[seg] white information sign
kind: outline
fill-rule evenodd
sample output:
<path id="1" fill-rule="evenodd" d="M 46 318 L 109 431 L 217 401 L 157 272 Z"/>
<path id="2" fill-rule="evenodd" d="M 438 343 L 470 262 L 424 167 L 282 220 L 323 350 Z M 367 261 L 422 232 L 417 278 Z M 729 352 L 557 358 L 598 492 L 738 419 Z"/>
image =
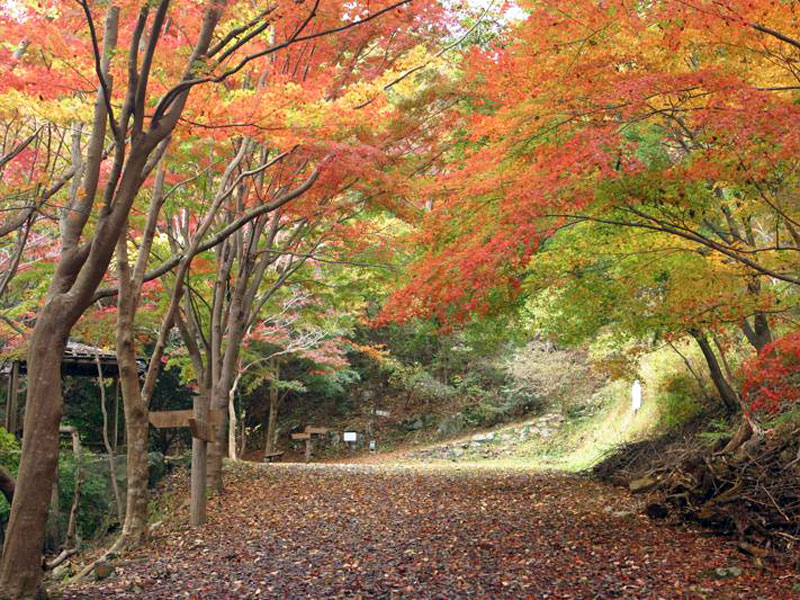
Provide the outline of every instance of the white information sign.
<path id="1" fill-rule="evenodd" d="M 356 442 L 357 440 L 357 432 L 344 432 L 343 435 L 343 440 L 346 442 Z"/>
<path id="2" fill-rule="evenodd" d="M 639 380 L 635 380 L 632 386 L 631 391 L 631 402 L 632 410 L 636 412 L 641 408 L 642 402 L 642 387 Z"/>

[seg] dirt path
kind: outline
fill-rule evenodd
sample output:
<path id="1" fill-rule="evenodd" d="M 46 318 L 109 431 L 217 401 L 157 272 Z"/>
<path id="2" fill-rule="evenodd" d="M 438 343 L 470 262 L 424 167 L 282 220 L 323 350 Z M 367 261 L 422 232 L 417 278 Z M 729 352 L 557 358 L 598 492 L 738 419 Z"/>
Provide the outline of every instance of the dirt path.
<path id="1" fill-rule="evenodd" d="M 225 495 L 211 500 L 209 524 L 198 531 L 185 528 L 183 510 L 176 515 L 174 524 L 161 527 L 147 552 L 124 559 L 110 579 L 66 591 L 64 599 L 109 598 L 121 599 L 334 598 L 438 598 L 450 600 L 464 598 L 604 599 L 609 598 L 741 598 L 750 600 L 800 598 L 800 578 L 786 571 L 758 572 L 730 544 L 687 529 L 649 521 L 621 491 L 569 476 L 533 472 L 350 465 L 279 465 L 236 467 Z"/>

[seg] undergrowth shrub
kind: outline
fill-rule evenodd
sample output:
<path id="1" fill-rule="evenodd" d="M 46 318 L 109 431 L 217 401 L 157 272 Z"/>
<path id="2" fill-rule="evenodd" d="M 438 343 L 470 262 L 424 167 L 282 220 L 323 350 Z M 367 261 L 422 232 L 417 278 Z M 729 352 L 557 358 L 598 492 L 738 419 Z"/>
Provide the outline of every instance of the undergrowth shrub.
<path id="1" fill-rule="evenodd" d="M 20 446 L 15 436 L 3 428 L 0 428 L 0 465 L 6 469 L 14 476 L 16 476 L 19 464 L 20 456 Z M 4 531 L 10 514 L 10 507 L 4 496 L 0 493 L 0 531 Z"/>
<path id="2" fill-rule="evenodd" d="M 788 410 L 800 402 L 800 328 L 765 346 L 754 359 L 745 362 L 743 366 L 743 379 L 742 394 L 748 403 L 750 411 L 777 413 Z"/>
<path id="3" fill-rule="evenodd" d="M 665 428 L 670 429 L 678 427 L 690 422 L 702 413 L 702 405 L 696 401 L 693 397 L 673 392 L 662 392 L 657 398 L 661 411 L 659 425 Z"/>
<path id="4" fill-rule="evenodd" d="M 85 449 L 80 459 L 84 477 L 77 523 L 79 535 L 84 539 L 93 539 L 105 534 L 112 523 L 116 521 L 116 507 L 107 468 L 107 457 L 103 455 L 94 455 Z M 70 509 L 72 505 L 75 485 L 75 474 L 79 460 L 70 452 L 62 452 L 59 460 L 58 475 L 60 514 L 59 519 L 61 530 L 65 530 L 68 522 Z"/>
<path id="5" fill-rule="evenodd" d="M 698 399 L 702 397 L 702 393 L 696 381 L 690 376 L 683 374 L 671 374 L 662 381 L 657 398 L 660 409 L 659 426 L 669 429 L 679 427 L 697 418 L 703 412 L 703 405 Z"/>
<path id="6" fill-rule="evenodd" d="M 105 534 L 110 524 L 116 520 L 116 509 L 107 470 L 105 455 L 93 455 L 84 446 L 81 461 L 85 475 L 78 515 L 78 534 L 83 539 L 92 539 Z M 58 515 L 51 516 L 60 532 L 65 532 L 74 495 L 77 460 L 69 448 L 60 453 L 58 467 L 58 498 L 59 510 Z M 21 451 L 16 437 L 0 427 L 0 464 L 16 477 Z M 10 515 L 10 507 L 4 496 L 0 495 L 0 530 L 4 531 Z M 95 469 L 86 468 L 94 462 L 102 468 Z M 64 540 L 53 540 L 58 543 Z"/>
<path id="7" fill-rule="evenodd" d="M 572 407 L 584 404 L 598 388 L 602 378 L 593 370 L 591 362 L 585 352 L 579 350 L 561 349 L 546 341 L 537 340 L 531 342 L 514 354 L 507 364 L 508 371 L 515 382 L 517 389 L 560 408 L 565 415 Z"/>

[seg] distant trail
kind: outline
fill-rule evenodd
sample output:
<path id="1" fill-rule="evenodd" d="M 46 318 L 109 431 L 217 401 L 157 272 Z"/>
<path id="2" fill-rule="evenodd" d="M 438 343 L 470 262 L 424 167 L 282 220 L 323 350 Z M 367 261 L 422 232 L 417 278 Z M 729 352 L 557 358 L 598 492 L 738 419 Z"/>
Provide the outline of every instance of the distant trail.
<path id="1" fill-rule="evenodd" d="M 126 557 L 110 579 L 67 590 L 64 600 L 95 598 L 134 599 L 344 598 L 395 599 L 528 598 L 569 599 L 644 598 L 775 599 L 800 598 L 792 589 L 800 579 L 785 570 L 762 574 L 736 553 L 733 544 L 692 530 L 649 521 L 622 491 L 575 477 L 537 472 L 358 465 L 278 465 L 236 466 L 228 478 L 228 492 L 210 502 L 210 523 L 198 531 L 176 524 L 157 530 L 158 538 L 138 555 Z M 741 574 L 720 579 L 715 568 L 741 567 Z M 174 521 L 186 522 L 181 512 Z"/>

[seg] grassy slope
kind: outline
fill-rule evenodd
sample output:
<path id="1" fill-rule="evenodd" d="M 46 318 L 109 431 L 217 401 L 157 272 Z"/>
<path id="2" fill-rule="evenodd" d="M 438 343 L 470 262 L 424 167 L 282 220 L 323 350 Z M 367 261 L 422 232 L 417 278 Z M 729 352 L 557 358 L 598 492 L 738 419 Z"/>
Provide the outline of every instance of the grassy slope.
<path id="1" fill-rule="evenodd" d="M 634 415 L 630 403 L 630 382 L 621 380 L 608 382 L 591 397 L 578 403 L 583 409 L 567 416 L 552 436 L 545 437 L 534 435 L 520 439 L 520 431 L 535 428 L 541 416 L 510 425 L 504 425 L 493 428 L 497 438 L 476 448 L 469 447 L 474 431 L 466 432 L 457 438 L 423 446 L 401 445 L 395 452 L 364 459 L 373 462 L 390 462 L 411 460 L 434 463 L 454 463 L 464 465 L 580 471 L 590 466 L 615 446 L 662 432 L 670 424 L 678 424 L 699 408 L 698 401 L 690 397 L 684 397 L 678 400 L 663 391 L 666 374 L 680 373 L 684 369 L 683 360 L 668 349 L 662 349 L 641 358 L 639 373 L 644 389 L 642 409 Z M 463 455 L 457 457 L 436 457 L 446 449 L 465 448 Z M 551 407 L 551 411 L 559 411 L 558 407 Z M 501 439 L 504 434 L 511 439 Z"/>

